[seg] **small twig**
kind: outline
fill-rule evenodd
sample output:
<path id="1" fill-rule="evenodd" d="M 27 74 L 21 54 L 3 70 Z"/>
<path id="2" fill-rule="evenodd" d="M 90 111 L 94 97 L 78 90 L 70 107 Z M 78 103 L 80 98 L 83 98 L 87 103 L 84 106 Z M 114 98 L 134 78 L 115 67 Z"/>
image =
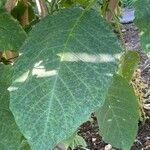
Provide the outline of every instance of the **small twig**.
<path id="1" fill-rule="evenodd" d="M 36 2 L 37 7 L 39 15 L 39 16 L 44 17 L 48 15 L 48 11 L 46 5 L 45 0 L 35 0 Z"/>
<path id="2" fill-rule="evenodd" d="M 115 11 L 118 6 L 119 0 L 110 0 L 108 6 L 106 13 L 106 18 L 110 23 L 112 21 L 113 17 L 113 15 Z"/>
<path id="3" fill-rule="evenodd" d="M 23 0 L 23 1 L 25 8 L 24 14 L 22 15 L 21 20 L 21 24 L 23 27 L 29 24 L 29 20 L 28 7 L 28 0 Z"/>
<path id="4" fill-rule="evenodd" d="M 116 18 L 116 23 L 119 34 L 120 35 L 121 43 L 125 52 L 127 52 L 127 48 L 125 42 L 122 31 L 121 30 L 120 24 L 119 23 L 117 19 Z"/>

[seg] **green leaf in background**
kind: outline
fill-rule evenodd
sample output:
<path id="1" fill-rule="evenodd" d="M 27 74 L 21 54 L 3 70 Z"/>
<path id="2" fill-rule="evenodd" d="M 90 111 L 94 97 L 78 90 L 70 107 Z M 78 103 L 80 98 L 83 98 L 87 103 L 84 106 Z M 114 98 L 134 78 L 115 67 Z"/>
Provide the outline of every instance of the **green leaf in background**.
<path id="1" fill-rule="evenodd" d="M 19 50 L 20 47 L 23 43 L 26 38 L 26 34 L 22 28 L 17 21 L 12 18 L 9 14 L 5 13 L 0 13 L 0 51 L 11 50 Z"/>
<path id="2" fill-rule="evenodd" d="M 15 65 L 15 72 L 13 78 L 13 83 L 11 88 L 14 89 L 11 93 L 11 100 L 10 107 L 21 130 L 31 146 L 32 150 L 51 150 L 60 142 L 70 137 L 84 121 L 88 120 L 91 114 L 96 108 L 101 106 L 104 102 L 107 90 L 112 80 L 112 75 L 117 68 L 116 57 L 120 56 L 121 49 L 118 44 L 116 35 L 113 32 L 111 28 L 104 19 L 100 17 L 96 11 L 92 10 L 87 11 L 79 8 L 70 9 L 61 11 L 56 15 L 46 17 L 34 27 L 25 43 L 20 50 L 22 54 Z"/>
<path id="3" fill-rule="evenodd" d="M 139 27 L 140 32 L 139 36 L 140 34 L 141 43 L 142 47 L 150 54 L 150 0 L 137 0 L 135 3 L 136 17 L 135 22 L 138 27 Z"/>
<path id="4" fill-rule="evenodd" d="M 74 0 L 61 0 L 60 3 L 60 5 L 66 8 L 68 8 L 74 6 L 75 2 L 74 4 Z"/>
<path id="5" fill-rule="evenodd" d="M 129 51 L 123 55 L 121 60 L 119 70 L 119 74 L 125 78 L 128 82 L 130 82 L 132 78 L 132 76 L 134 72 L 137 67 L 140 60 L 140 58 L 137 52 L 133 51 Z"/>
<path id="6" fill-rule="evenodd" d="M 80 136 L 76 133 L 72 135 L 69 139 L 64 142 L 66 147 L 71 147 L 69 148 L 74 149 L 78 147 L 79 146 L 85 148 L 87 145 L 84 139 L 82 139 L 84 138 Z"/>
<path id="7" fill-rule="evenodd" d="M 67 8 L 75 5 L 80 5 L 84 7 L 90 6 L 88 5 L 94 0 L 63 0 L 60 2 L 60 6 L 61 5 Z"/>
<path id="8" fill-rule="evenodd" d="M 138 1 L 136 0 L 121 0 L 123 4 L 124 7 L 132 7 L 134 5 L 135 1 Z"/>
<path id="9" fill-rule="evenodd" d="M 113 80 L 113 82 L 110 88 L 109 88 L 107 97 L 104 104 L 102 108 L 99 108 L 99 109 L 96 113 L 97 118 L 100 129 L 100 133 L 102 136 L 104 141 L 109 143 L 115 147 L 119 148 L 123 150 L 130 150 L 131 147 L 135 139 L 138 130 L 139 112 L 138 101 L 136 97 L 132 86 L 129 85 L 127 81 L 122 77 L 119 75 L 115 74 Z"/>
<path id="10" fill-rule="evenodd" d="M 0 150 L 20 150 L 21 140 L 22 135 L 19 130 L 16 124 L 13 116 L 10 110 L 9 109 L 9 102 L 10 98 L 9 91 L 6 89 L 10 86 L 11 82 L 11 77 L 12 73 L 11 70 L 11 66 L 8 66 L 0 64 L 0 99 Z"/>
<path id="11" fill-rule="evenodd" d="M 75 0 L 76 5 L 77 4 L 81 4 L 80 5 L 85 7 L 90 5 L 93 1 L 94 0 Z"/>

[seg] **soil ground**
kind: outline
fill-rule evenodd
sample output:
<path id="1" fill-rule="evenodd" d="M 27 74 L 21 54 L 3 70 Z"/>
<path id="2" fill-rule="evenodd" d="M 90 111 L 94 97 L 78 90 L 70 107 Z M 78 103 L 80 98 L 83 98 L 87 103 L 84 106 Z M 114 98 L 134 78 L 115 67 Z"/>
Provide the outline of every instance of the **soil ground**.
<path id="1" fill-rule="evenodd" d="M 127 46 L 129 50 L 134 50 L 138 52 L 141 58 L 140 64 L 139 65 L 141 72 L 141 76 L 143 81 L 147 86 L 144 90 L 143 92 L 145 92 L 144 99 L 144 108 L 147 118 L 146 122 L 144 124 L 139 122 L 139 130 L 136 138 L 131 150 L 150 150 L 150 60 L 146 55 L 140 46 L 138 34 L 138 28 L 132 23 L 128 24 L 124 24 L 122 29 L 123 35 L 124 33 L 124 38 L 126 45 Z M 94 117 L 95 121 L 91 122 L 89 121 L 83 124 L 80 128 L 79 135 L 81 135 L 85 140 L 87 144 L 87 149 L 92 150 L 119 150 L 115 148 L 114 148 L 109 144 L 104 142 L 98 132 L 98 126 L 95 118 Z M 86 149 L 79 148 L 74 149 L 77 150 L 84 150 Z"/>

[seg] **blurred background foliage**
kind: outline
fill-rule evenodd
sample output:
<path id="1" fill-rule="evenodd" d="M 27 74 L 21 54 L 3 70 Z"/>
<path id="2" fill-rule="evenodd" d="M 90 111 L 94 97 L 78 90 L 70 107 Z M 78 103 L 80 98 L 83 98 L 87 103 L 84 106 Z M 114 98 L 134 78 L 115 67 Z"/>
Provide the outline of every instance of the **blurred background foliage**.
<path id="1" fill-rule="evenodd" d="M 32 28 L 32 26 L 38 22 L 41 18 L 46 16 L 48 14 L 54 14 L 58 12 L 58 10 L 66 8 L 74 7 L 75 6 L 79 6 L 83 8 L 85 8 L 91 4 L 92 7 L 98 11 L 104 16 L 102 12 L 107 10 L 108 4 L 111 0 L 0 0 L 0 7 L 2 11 L 4 7 L 5 7 L 8 12 L 10 12 L 13 17 L 19 21 L 26 31 L 27 32 L 29 32 Z M 136 0 L 119 0 L 118 7 L 118 8 L 127 7 L 132 7 L 132 6 Z M 37 6 L 40 5 L 40 8 Z M 118 11 L 121 12 L 121 10 Z M 119 15 L 121 14 L 120 12 Z M 105 9 L 106 6 L 106 10 Z"/>
<path id="2" fill-rule="evenodd" d="M 124 7 L 132 7 L 134 2 L 137 0 L 122 0 Z"/>

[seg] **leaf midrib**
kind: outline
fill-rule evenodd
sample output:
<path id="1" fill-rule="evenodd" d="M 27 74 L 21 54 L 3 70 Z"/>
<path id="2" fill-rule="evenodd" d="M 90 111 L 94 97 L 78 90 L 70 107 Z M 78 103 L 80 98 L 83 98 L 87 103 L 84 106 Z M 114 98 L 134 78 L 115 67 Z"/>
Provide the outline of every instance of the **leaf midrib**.
<path id="1" fill-rule="evenodd" d="M 48 126 L 48 122 L 50 118 L 50 113 L 51 115 L 50 110 L 51 112 L 52 101 L 54 97 L 55 93 L 55 89 L 57 82 L 59 74 L 59 71 L 61 67 L 61 60 L 58 67 L 58 73 L 55 78 L 54 83 L 53 89 L 52 90 L 52 94 L 50 98 L 48 106 L 50 106 L 48 108 L 48 112 L 45 125 L 44 130 L 43 136 L 44 135 L 47 133 Z M 75 23 L 71 29 L 69 33 L 68 37 L 64 45 L 64 48 L 62 54 L 66 51 L 68 43 L 72 35 L 72 34 L 77 26 L 78 26 L 78 24 L 85 13 L 87 11 L 86 10 L 82 11 L 82 12 L 78 18 L 75 22 Z"/>

